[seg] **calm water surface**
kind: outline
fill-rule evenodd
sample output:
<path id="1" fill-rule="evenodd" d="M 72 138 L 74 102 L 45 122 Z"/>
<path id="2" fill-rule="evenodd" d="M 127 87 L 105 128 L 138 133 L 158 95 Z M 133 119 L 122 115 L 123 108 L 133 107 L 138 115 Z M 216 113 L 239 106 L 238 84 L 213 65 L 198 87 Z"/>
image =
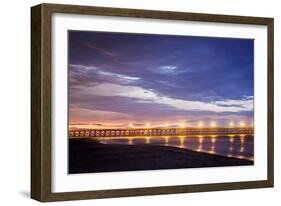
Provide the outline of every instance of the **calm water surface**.
<path id="1" fill-rule="evenodd" d="M 224 156 L 240 158 L 254 160 L 254 137 L 251 135 L 234 135 L 218 136 L 214 135 L 206 136 L 198 136 L 163 136 L 141 137 L 104 137 L 99 139 L 100 142 L 106 144 L 122 144 L 129 145 L 136 144 L 134 145 L 144 144 L 157 145 L 172 146 L 174 147 L 190 149 L 195 151 L 204 152 L 215 154 L 219 154 Z"/>

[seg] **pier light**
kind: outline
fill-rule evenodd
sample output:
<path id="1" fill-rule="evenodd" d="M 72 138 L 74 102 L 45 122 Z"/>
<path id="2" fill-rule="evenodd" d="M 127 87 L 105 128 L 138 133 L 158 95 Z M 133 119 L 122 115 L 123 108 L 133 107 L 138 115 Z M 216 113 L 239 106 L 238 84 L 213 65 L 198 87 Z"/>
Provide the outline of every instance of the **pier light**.
<path id="1" fill-rule="evenodd" d="M 246 159 L 245 156 L 241 155 L 237 155 L 239 156 L 236 156 L 236 158 L 242 159 Z"/>
<path id="2" fill-rule="evenodd" d="M 234 127 L 234 122 L 232 120 L 229 124 L 230 127 Z"/>
<path id="3" fill-rule="evenodd" d="M 204 125 L 205 124 L 201 121 L 199 121 L 198 125 L 199 127 L 203 127 Z"/>
<path id="4" fill-rule="evenodd" d="M 245 151 L 245 148 L 243 147 L 241 147 L 239 151 L 240 153 L 241 151 L 241 153 Z"/>
<path id="5" fill-rule="evenodd" d="M 242 120 L 239 125 L 241 126 L 239 127 L 245 127 L 245 124 Z"/>
<path id="6" fill-rule="evenodd" d="M 199 145 L 197 149 L 198 152 L 201 152 L 202 150 L 202 145 Z"/>
<path id="7" fill-rule="evenodd" d="M 169 141 L 169 137 L 168 136 L 164 136 L 165 141 L 165 145 L 168 145 Z"/>
<path id="8" fill-rule="evenodd" d="M 243 145 L 245 141 L 245 135 L 240 135 L 240 139 L 241 145 Z"/>
<path id="9" fill-rule="evenodd" d="M 215 152 L 215 146 L 214 145 L 210 147 L 212 148 L 209 150 L 209 153 L 214 154 Z"/>
<path id="10" fill-rule="evenodd" d="M 211 123 L 211 127 L 217 127 L 217 125 L 215 121 L 212 121 Z"/>
<path id="11" fill-rule="evenodd" d="M 185 138 L 181 136 L 180 137 L 180 143 L 179 147 L 182 148 L 184 148 L 184 142 Z"/>
<path id="12" fill-rule="evenodd" d="M 146 144 L 150 144 L 150 138 L 152 137 L 149 136 L 145 138 L 145 140 Z"/>
<path id="13" fill-rule="evenodd" d="M 185 127 L 185 123 L 184 122 L 180 122 L 179 125 L 181 128 Z"/>
<path id="14" fill-rule="evenodd" d="M 128 140 L 128 144 L 131 145 L 133 144 L 133 137 L 129 137 Z"/>

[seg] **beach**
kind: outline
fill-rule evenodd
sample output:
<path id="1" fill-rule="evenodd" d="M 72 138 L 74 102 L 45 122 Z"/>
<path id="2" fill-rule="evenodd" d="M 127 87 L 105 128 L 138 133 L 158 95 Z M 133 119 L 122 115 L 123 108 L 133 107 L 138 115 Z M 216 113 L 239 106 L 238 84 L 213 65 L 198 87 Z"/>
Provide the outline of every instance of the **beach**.
<path id="1" fill-rule="evenodd" d="M 69 173 L 72 174 L 84 173 L 105 172 L 130 171 L 149 170 L 169 169 L 192 168 L 227 166 L 235 166 L 252 165 L 255 163 L 250 160 L 242 159 L 195 151 L 192 150 L 174 147 L 157 145 L 131 145 L 109 144 L 100 144 L 97 140 L 88 138 L 69 138 Z"/>

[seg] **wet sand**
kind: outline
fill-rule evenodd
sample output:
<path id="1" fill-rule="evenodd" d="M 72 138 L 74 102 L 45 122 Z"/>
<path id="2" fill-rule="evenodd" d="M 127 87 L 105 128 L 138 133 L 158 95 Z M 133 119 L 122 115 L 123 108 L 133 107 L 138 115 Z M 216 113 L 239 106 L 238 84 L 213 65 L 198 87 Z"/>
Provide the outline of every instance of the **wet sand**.
<path id="1" fill-rule="evenodd" d="M 69 139 L 69 174 L 103 172 L 126 171 L 151 170 L 164 169 L 194 168 L 207 167 L 229 166 L 252 165 L 255 163 L 249 160 L 241 159 L 194 151 L 191 150 L 165 146 L 155 145 L 130 145 L 108 144 L 102 144 L 92 139 Z"/>

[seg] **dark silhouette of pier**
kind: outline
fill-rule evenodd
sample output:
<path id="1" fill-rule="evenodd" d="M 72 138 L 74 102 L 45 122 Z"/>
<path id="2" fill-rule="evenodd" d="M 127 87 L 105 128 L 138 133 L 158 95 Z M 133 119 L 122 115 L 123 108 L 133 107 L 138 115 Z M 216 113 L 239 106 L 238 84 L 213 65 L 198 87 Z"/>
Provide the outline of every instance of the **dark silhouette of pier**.
<path id="1" fill-rule="evenodd" d="M 214 128 L 135 128 L 113 129 L 69 129 L 69 137 L 115 137 L 138 136 L 169 136 L 190 135 L 242 135 L 240 134 L 247 135 L 254 135 L 254 127 L 232 127 L 234 128 L 226 127 L 216 127 Z"/>

